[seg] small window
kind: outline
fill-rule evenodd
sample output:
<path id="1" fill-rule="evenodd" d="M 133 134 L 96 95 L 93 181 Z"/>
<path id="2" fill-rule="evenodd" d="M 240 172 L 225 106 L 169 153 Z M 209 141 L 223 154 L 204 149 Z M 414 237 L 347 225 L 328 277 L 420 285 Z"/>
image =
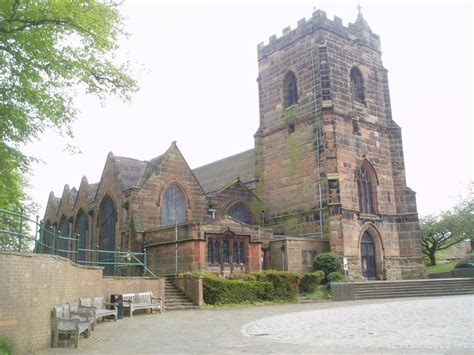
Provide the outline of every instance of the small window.
<path id="1" fill-rule="evenodd" d="M 356 102 L 363 105 L 366 105 L 365 96 L 364 80 L 362 74 L 359 69 L 360 68 L 354 67 L 353 67 L 350 72 L 350 83 L 351 97 L 353 102 Z"/>
<path id="2" fill-rule="evenodd" d="M 292 71 L 288 71 L 285 76 L 283 84 L 284 90 L 284 105 L 285 107 L 289 107 L 297 104 L 298 102 L 297 84 L 297 80 L 295 75 Z"/>
<path id="3" fill-rule="evenodd" d="M 301 251 L 302 257 L 302 264 L 304 265 L 308 265 L 308 259 L 307 261 L 308 251 L 304 250 Z"/>

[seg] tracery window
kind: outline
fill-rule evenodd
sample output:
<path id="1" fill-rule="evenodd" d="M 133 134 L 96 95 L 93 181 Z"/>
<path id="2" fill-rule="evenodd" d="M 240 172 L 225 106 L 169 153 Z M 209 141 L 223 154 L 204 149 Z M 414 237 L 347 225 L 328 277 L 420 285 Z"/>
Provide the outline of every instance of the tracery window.
<path id="1" fill-rule="evenodd" d="M 239 262 L 240 264 L 244 264 L 245 262 L 245 257 L 244 259 L 245 253 L 244 255 L 245 250 L 244 247 L 244 243 L 242 242 L 240 242 L 239 247 L 240 251 L 239 256 Z"/>
<path id="2" fill-rule="evenodd" d="M 297 104 L 298 100 L 297 85 L 297 80 L 295 75 L 292 71 L 288 71 L 285 76 L 283 84 L 284 92 L 284 107 L 289 107 Z"/>
<path id="3" fill-rule="evenodd" d="M 186 205 L 184 193 L 182 191 L 176 184 L 172 184 L 172 185 L 168 187 L 164 193 L 162 198 L 161 209 L 161 226 L 165 226 L 183 223 L 186 221 Z"/>
<path id="4" fill-rule="evenodd" d="M 356 177 L 358 189 L 358 193 L 359 207 L 360 213 L 365 214 L 375 214 L 376 212 L 377 203 L 376 188 L 377 180 L 375 171 L 366 159 L 358 168 L 356 173 Z"/>
<path id="5" fill-rule="evenodd" d="M 252 217 L 248 210 L 239 203 L 238 203 L 236 204 L 235 204 L 229 209 L 227 214 L 233 218 L 241 222 L 248 224 L 253 224 Z"/>
<path id="6" fill-rule="evenodd" d="M 115 205 L 113 201 L 110 197 L 106 197 L 101 206 L 100 212 L 99 225 L 100 232 L 99 243 L 99 247 L 101 251 L 111 251 L 109 252 L 103 252 L 99 253 L 99 261 L 101 262 L 100 266 L 104 266 L 104 275 L 114 275 L 114 262 L 115 240 L 117 216 Z"/>
<path id="7" fill-rule="evenodd" d="M 58 238 L 59 236 L 58 250 L 59 248 L 59 255 L 67 258 L 69 253 L 71 241 L 69 238 L 70 238 L 70 224 L 68 220 L 65 216 L 62 216 L 61 221 L 60 219 Z"/>
<path id="8" fill-rule="evenodd" d="M 364 80 L 361 72 L 358 67 L 353 66 L 350 72 L 350 83 L 351 97 L 353 101 L 358 103 L 364 105 L 366 104 L 365 97 L 365 93 Z"/>

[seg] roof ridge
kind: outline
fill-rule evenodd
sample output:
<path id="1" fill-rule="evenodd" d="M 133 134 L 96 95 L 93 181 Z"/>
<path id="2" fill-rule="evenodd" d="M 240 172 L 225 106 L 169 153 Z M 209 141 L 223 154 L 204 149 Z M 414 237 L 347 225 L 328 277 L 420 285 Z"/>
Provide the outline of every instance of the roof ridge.
<path id="1" fill-rule="evenodd" d="M 224 158 L 200 166 L 192 169 L 192 170 L 196 170 L 205 167 L 222 162 L 222 161 L 237 157 L 237 156 L 242 155 L 245 153 L 248 153 L 252 151 L 255 151 L 255 148 L 251 148 L 242 152 L 234 154 L 235 155 L 228 156 Z"/>

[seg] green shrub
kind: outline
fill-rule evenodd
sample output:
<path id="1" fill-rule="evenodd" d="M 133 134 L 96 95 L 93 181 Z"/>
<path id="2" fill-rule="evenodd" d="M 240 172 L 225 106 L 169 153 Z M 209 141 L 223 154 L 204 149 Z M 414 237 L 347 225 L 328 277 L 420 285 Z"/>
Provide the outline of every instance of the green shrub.
<path id="1" fill-rule="evenodd" d="M 10 338 L 6 337 L 8 336 L 0 335 L 0 354 L 3 355 L 10 355 L 14 353 L 15 345 L 13 341 Z"/>
<path id="2" fill-rule="evenodd" d="M 270 271 L 259 272 L 250 274 L 255 276 L 257 281 L 263 281 L 270 282 L 273 286 L 272 293 L 267 293 L 266 296 L 268 300 L 272 300 L 276 301 L 283 300 L 292 301 L 296 300 L 298 292 L 300 279 L 300 275 L 298 273 L 290 272 L 286 272 L 270 270 Z"/>
<path id="3" fill-rule="evenodd" d="M 205 277 L 203 280 L 204 301 L 206 304 L 219 305 L 226 304 L 253 303 L 262 300 L 266 300 L 267 298 L 266 294 L 271 294 L 272 284 L 268 282 L 245 281 L 239 280 L 228 280 L 223 278 L 213 277 Z"/>
<path id="4" fill-rule="evenodd" d="M 320 270 L 315 272 L 311 273 L 304 274 L 304 275 L 300 282 L 299 286 L 300 292 L 314 292 L 321 283 L 324 278 L 324 272 Z"/>
<path id="5" fill-rule="evenodd" d="M 256 281 L 256 276 L 251 274 L 241 273 L 231 273 L 228 278 L 231 280 L 235 280 L 250 281 Z"/>
<path id="6" fill-rule="evenodd" d="M 314 269 L 317 270 L 321 270 L 324 272 L 326 279 L 330 273 L 340 271 L 341 269 L 341 263 L 340 258 L 336 255 L 332 253 L 325 253 L 318 255 L 314 260 Z"/>
<path id="7" fill-rule="evenodd" d="M 342 282 L 347 282 L 346 276 L 339 272 L 332 272 L 328 274 L 327 278 L 329 282 L 337 282 L 335 283 Z"/>

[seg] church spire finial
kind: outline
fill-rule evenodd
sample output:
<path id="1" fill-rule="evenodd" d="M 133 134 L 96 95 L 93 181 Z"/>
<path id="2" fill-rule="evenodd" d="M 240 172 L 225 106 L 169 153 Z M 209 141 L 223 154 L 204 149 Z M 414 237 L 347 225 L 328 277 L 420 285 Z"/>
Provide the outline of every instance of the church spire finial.
<path id="1" fill-rule="evenodd" d="M 360 2 L 357 7 L 358 11 L 358 15 L 361 15 L 361 8 L 362 8 L 360 4 Z"/>

